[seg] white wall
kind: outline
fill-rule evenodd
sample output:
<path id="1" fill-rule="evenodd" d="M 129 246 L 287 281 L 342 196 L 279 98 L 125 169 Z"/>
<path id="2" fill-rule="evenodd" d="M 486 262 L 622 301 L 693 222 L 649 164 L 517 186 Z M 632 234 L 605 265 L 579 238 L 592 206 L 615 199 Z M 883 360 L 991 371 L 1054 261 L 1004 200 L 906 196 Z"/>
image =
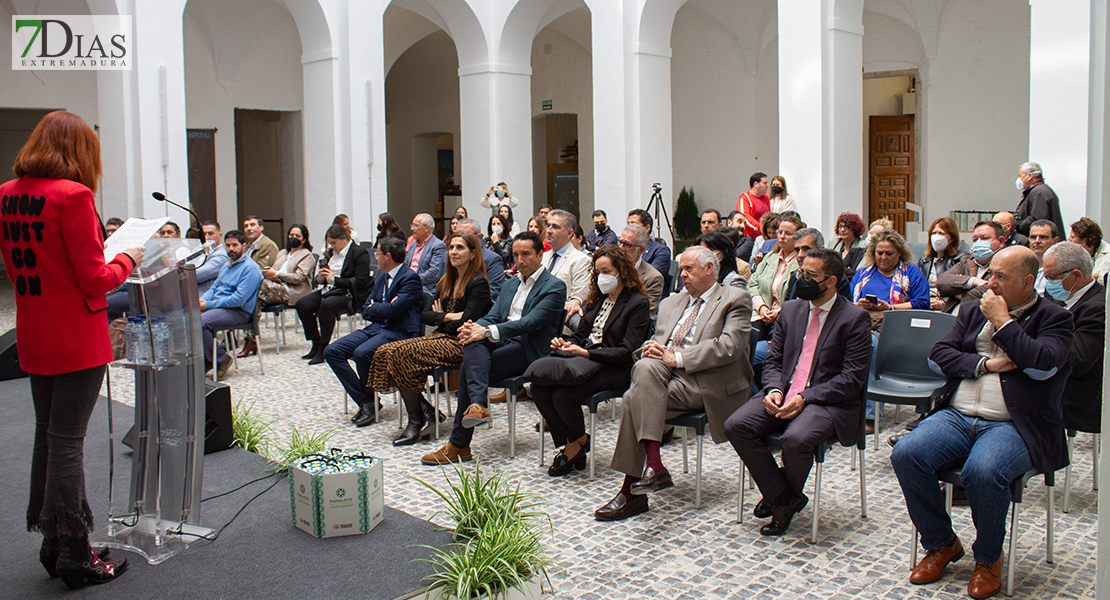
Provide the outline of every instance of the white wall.
<path id="1" fill-rule="evenodd" d="M 578 119 L 579 179 L 579 204 L 580 220 L 593 213 L 595 203 L 594 194 L 593 111 L 592 63 L 590 52 L 577 42 L 548 26 L 538 34 L 533 42 L 531 60 L 532 71 L 531 84 L 531 115 L 535 118 L 554 113 L 576 114 Z M 534 188 L 546 190 L 546 163 L 542 169 L 533 171 Z M 531 203 L 530 213 L 522 207 L 514 212 L 517 217 L 534 213 L 545 197 L 525 199 Z M 552 111 L 544 111 L 541 104 L 545 100 L 552 100 Z M 524 151 L 534 145 L 528 140 L 522 140 L 520 150 Z M 552 52 L 545 52 L 548 44 Z M 555 162 L 556 156 L 551 156 L 551 162 Z"/>
<path id="2" fill-rule="evenodd" d="M 928 76 L 919 82 L 919 91 L 924 87 L 926 118 L 924 142 L 928 196 L 925 218 L 926 223 L 955 209 L 1009 210 L 1015 208 L 1021 198 L 1013 183 L 1019 165 L 1027 160 L 1029 120 L 1029 7 L 1027 3 L 1008 0 L 979 0 L 975 2 L 950 3 L 941 16 L 936 59 L 931 61 Z"/>
<path id="3" fill-rule="evenodd" d="M 425 201 L 414 204 L 412 171 L 413 137 L 425 133 L 453 133 L 455 141 L 455 173 L 458 181 L 461 166 L 466 159 L 459 151 L 460 127 L 460 104 L 458 57 L 454 43 L 446 33 L 441 31 L 430 35 L 414 45 L 398 58 L 387 75 L 385 91 L 387 132 L 389 210 L 404 228 L 419 211 L 434 214 L 434 206 Z M 480 182 L 463 183 L 464 204 L 473 215 L 481 215 L 477 200 L 489 189 Z M 529 147 L 526 143 L 522 152 Z"/>
<path id="4" fill-rule="evenodd" d="M 237 20 L 249 18 L 251 7 L 245 6 L 246 12 L 209 13 L 208 17 L 221 18 L 213 26 L 218 31 L 207 31 L 196 19 L 195 7 L 192 1 L 186 9 L 183 22 L 184 32 L 187 127 L 192 128 L 218 128 L 215 138 L 216 166 L 217 218 L 226 231 L 240 226 L 237 204 L 234 112 L 236 108 L 286 111 L 303 110 L 301 51 L 299 34 L 292 16 L 284 10 L 243 49 L 237 70 L 224 72 L 234 80 L 217 80 L 216 63 L 209 37 L 215 34 L 218 45 L 220 36 L 251 30 L 249 24 Z M 321 245 L 323 232 L 313 232 L 314 245 Z M 273 3 L 251 0 L 254 4 L 264 4 L 258 10 L 268 10 Z M 266 232 L 272 238 L 281 237 L 280 232 Z"/>
<path id="5" fill-rule="evenodd" d="M 771 52 L 763 52 L 758 75 L 750 76 L 747 72 L 739 43 L 732 34 L 702 10 L 687 3 L 676 14 L 671 37 L 671 68 L 673 191 L 667 207 L 673 213 L 673 203 L 682 187 L 694 188 L 699 209 L 715 208 L 725 215 L 734 208 L 739 195 L 746 190 L 749 176 L 757 170 L 773 175 L 777 169 L 778 147 L 769 141 L 777 138 L 777 74 L 773 68 L 764 68 L 764 59 Z"/>

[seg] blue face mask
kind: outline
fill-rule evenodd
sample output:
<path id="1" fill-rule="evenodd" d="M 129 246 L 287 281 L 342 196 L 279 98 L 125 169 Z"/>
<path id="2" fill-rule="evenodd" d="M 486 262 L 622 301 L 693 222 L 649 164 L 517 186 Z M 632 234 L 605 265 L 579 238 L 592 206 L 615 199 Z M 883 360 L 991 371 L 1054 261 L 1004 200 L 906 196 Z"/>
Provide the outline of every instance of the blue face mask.
<path id="1" fill-rule="evenodd" d="M 1046 293 L 1055 300 L 1061 302 L 1066 301 L 1070 295 L 1070 293 L 1064 286 L 1062 280 L 1048 280 L 1046 283 Z"/>
<path id="2" fill-rule="evenodd" d="M 973 243 L 971 249 L 971 254 L 981 263 L 988 261 L 995 253 L 991 246 L 991 242 L 986 240 L 978 240 Z"/>

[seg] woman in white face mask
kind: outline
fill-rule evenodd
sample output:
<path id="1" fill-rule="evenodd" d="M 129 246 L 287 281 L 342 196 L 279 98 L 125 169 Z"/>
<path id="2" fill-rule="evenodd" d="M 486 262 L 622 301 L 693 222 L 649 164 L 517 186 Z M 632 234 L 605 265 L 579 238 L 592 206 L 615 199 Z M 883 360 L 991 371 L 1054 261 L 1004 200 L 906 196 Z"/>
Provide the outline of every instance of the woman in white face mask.
<path id="1" fill-rule="evenodd" d="M 620 245 L 598 247 L 593 257 L 593 272 L 586 301 L 582 305 L 585 313 L 571 339 L 555 338 L 551 342 L 552 355 L 535 361 L 524 375 L 532 382 L 531 393 L 555 445 L 563 447 L 548 470 L 550 476 L 560 476 L 585 468 L 590 441 L 585 429 L 580 400 L 605 390 L 623 391 L 629 386 L 634 352 L 648 337 L 650 325 L 650 304 L 639 272 Z"/>
<path id="2" fill-rule="evenodd" d="M 942 310 L 946 303 L 939 295 L 936 284 L 937 277 L 949 269 L 959 261 L 965 253 L 959 250 L 959 243 L 958 230 L 953 218 L 945 216 L 935 220 L 930 227 L 930 240 L 924 256 L 918 262 L 919 267 L 930 283 L 930 305 L 933 310 Z"/>

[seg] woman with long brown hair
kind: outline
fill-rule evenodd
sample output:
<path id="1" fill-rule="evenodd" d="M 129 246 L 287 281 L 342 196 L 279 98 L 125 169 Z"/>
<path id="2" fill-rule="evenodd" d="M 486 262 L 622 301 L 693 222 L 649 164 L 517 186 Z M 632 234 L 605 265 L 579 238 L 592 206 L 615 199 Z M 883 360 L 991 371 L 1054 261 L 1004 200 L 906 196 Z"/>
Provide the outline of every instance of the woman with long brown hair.
<path id="1" fill-rule="evenodd" d="M 481 245 L 476 235 L 468 232 L 456 232 L 447 239 L 447 268 L 437 285 L 435 299 L 422 315 L 423 324 L 437 327 L 430 335 L 388 343 L 378 348 L 373 355 L 367 387 L 380 392 L 396 387 L 404 400 L 408 416 L 408 426 L 392 443 L 396 446 L 408 445 L 430 436 L 437 419 L 443 421 L 445 417 L 427 402 L 423 394 L 427 377 L 435 366 L 459 366 L 463 361 L 463 348 L 457 337 L 458 328 L 465 322 L 479 319 L 487 313 L 492 305 L 490 289 L 486 274 Z"/>
<path id="2" fill-rule="evenodd" d="M 105 561 L 106 552 L 93 553 L 87 539 L 94 519 L 86 498 L 83 462 L 84 437 L 112 354 L 108 331 L 106 294 L 117 288 L 143 259 L 142 248 L 129 249 L 105 263 L 102 227 L 94 205 L 95 190 L 102 173 L 99 141 L 91 127 L 75 114 L 57 110 L 42 118 L 18 155 L 13 170 L 17 178 L 0 186 L 0 223 L 5 233 L 0 242 L 3 256 L 23 259 L 6 261 L 7 273 L 16 289 L 17 343 L 21 368 L 29 373 L 36 418 L 27 519 L 27 529 L 43 533 L 40 561 L 51 577 L 60 575 L 69 587 L 111 581 L 126 569 L 127 561 Z"/>
<path id="3" fill-rule="evenodd" d="M 593 256 L 593 270 L 584 307 L 585 313 L 572 337 L 568 340 L 556 338 L 551 342 L 552 355 L 536 360 L 525 375 L 532 379 L 531 394 L 549 429 L 555 446 L 563 446 L 548 471 L 550 476 L 560 476 L 585 467 L 590 441 L 586 433 L 581 407 L 581 400 L 597 392 L 609 389 L 625 389 L 629 384 L 633 352 L 647 339 L 650 323 L 650 304 L 639 272 L 619 244 L 597 248 Z"/>
<path id="4" fill-rule="evenodd" d="M 390 235 L 394 236 L 404 244 L 406 244 L 406 235 L 392 214 L 388 212 L 379 214 L 378 233 L 375 240 L 375 248 L 378 244 L 383 237 Z"/>

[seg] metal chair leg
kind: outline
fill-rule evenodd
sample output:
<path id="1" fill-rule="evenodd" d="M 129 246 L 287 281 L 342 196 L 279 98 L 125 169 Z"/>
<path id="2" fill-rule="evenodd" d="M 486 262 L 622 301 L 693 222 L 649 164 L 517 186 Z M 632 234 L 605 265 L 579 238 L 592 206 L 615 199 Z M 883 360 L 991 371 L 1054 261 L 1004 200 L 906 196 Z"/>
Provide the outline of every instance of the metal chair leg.
<path id="1" fill-rule="evenodd" d="M 1050 564 L 1054 564 L 1054 486 L 1048 486 L 1047 516 L 1047 523 L 1046 532 L 1047 536 L 1046 543 L 1046 562 Z"/>
<path id="2" fill-rule="evenodd" d="M 1099 487 L 1099 463 L 1101 447 L 1101 434 L 1094 434 L 1093 457 L 1093 491 L 1098 491 Z"/>
<path id="3" fill-rule="evenodd" d="M 821 492 L 821 486 L 823 463 L 819 461 L 816 465 L 814 498 L 810 542 L 817 543 L 817 534 L 819 523 Z"/>
<path id="4" fill-rule="evenodd" d="M 212 338 L 213 339 L 212 354 L 212 379 L 213 383 L 217 383 L 218 359 L 218 335 L 214 331 Z"/>
<path id="5" fill-rule="evenodd" d="M 1011 516 L 1009 536 L 1007 564 L 1007 580 L 1005 594 L 1007 596 L 1013 596 L 1015 557 L 1014 550 L 1016 545 L 1015 534 L 1015 528 L 1018 511 L 1019 503 L 1012 503 L 1011 508 Z"/>
<path id="6" fill-rule="evenodd" d="M 911 523 L 911 536 L 910 540 L 911 552 L 911 558 L 910 567 L 911 571 L 916 568 L 917 562 L 917 553 L 918 547 L 916 526 Z"/>
<path id="7" fill-rule="evenodd" d="M 696 436 L 697 440 L 696 474 L 695 493 L 695 509 L 700 509 L 700 505 L 702 484 L 702 455 L 704 438 L 704 434 Z"/>
<path id="8" fill-rule="evenodd" d="M 1068 464 L 1065 468 L 1064 487 L 1064 494 L 1062 510 L 1066 515 L 1070 510 L 1070 494 L 1072 467 L 1074 460 L 1073 454 L 1075 438 L 1069 436 L 1067 439 L 1067 444 Z"/>
<path id="9" fill-rule="evenodd" d="M 596 412 L 591 411 L 589 427 L 590 431 L 590 438 L 593 451 L 589 453 L 589 480 L 592 481 L 595 476 L 595 461 L 597 448 L 596 443 L 596 424 L 597 416 Z"/>
<path id="10" fill-rule="evenodd" d="M 883 404 L 881 403 L 875 403 L 874 430 L 874 447 L 878 448 L 880 440 L 880 426 Z"/>
<path id="11" fill-rule="evenodd" d="M 737 506 L 736 521 L 738 524 L 742 522 L 745 488 L 744 479 L 745 467 L 742 460 L 740 460 L 738 474 L 738 493 Z"/>
<path id="12" fill-rule="evenodd" d="M 263 358 L 263 351 L 260 346 L 257 350 L 260 366 L 260 374 L 264 376 L 265 375 L 264 371 Z M 261 328 L 257 339 L 261 340 Z"/>
<path id="13" fill-rule="evenodd" d="M 687 443 L 688 439 L 687 434 L 687 428 L 683 427 L 682 430 L 682 445 L 683 467 L 683 473 L 688 473 L 688 464 Z"/>
<path id="14" fill-rule="evenodd" d="M 545 463 L 544 457 L 545 449 L 545 442 L 544 435 L 545 429 L 544 425 L 545 425 L 542 413 L 539 420 L 539 434 L 540 442 L 539 465 L 542 468 Z"/>
<path id="15" fill-rule="evenodd" d="M 509 458 L 515 458 L 515 415 L 517 390 L 515 386 L 511 389 L 506 390 L 507 400 L 508 425 L 510 441 L 510 449 Z"/>
<path id="16" fill-rule="evenodd" d="M 861 497 L 861 518 L 867 518 L 866 482 L 866 469 L 864 468 L 865 454 L 865 450 L 860 450 L 859 454 L 860 458 L 860 470 L 859 468 L 860 475 Z"/>

